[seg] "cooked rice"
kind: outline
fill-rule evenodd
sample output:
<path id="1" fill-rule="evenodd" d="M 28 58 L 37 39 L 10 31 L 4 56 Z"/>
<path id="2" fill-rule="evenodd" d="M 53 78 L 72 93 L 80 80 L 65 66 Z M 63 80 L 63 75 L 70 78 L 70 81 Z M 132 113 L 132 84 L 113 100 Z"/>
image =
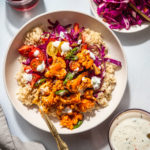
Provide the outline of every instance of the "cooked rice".
<path id="1" fill-rule="evenodd" d="M 37 45 L 37 43 L 38 43 L 41 36 L 43 32 L 43 29 L 40 27 L 36 27 L 34 28 L 26 34 L 25 40 L 24 43 L 26 45 Z"/>
<path id="2" fill-rule="evenodd" d="M 24 104 L 28 106 L 31 106 L 32 105 L 32 101 L 35 97 L 35 94 L 37 90 L 36 88 L 32 89 L 30 86 L 30 84 L 27 84 L 26 81 L 23 76 L 24 74 L 23 66 L 22 64 L 20 72 L 18 72 L 16 76 L 17 82 L 19 86 L 19 90 L 17 94 L 18 95 L 18 99 Z"/>

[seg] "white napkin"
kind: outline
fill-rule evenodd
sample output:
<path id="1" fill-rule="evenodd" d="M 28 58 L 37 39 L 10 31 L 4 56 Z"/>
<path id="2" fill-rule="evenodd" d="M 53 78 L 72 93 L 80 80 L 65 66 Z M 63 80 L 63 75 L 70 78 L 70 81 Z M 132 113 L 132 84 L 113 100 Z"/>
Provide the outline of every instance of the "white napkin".
<path id="1" fill-rule="evenodd" d="M 5 116 L 1 107 L 0 105 L 0 150 L 45 150 L 44 146 L 42 144 L 34 142 L 22 142 L 19 138 L 15 137 L 10 134 L 10 131 L 7 124 Z"/>

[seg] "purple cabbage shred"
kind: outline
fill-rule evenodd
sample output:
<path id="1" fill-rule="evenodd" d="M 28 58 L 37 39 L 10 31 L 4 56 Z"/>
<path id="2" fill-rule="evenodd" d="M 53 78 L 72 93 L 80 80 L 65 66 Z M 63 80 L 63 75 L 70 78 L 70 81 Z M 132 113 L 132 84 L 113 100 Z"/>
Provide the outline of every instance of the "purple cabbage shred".
<path id="1" fill-rule="evenodd" d="M 113 29 L 123 29 L 129 30 L 131 26 L 136 25 L 140 25 L 147 20 L 145 20 L 145 19 L 136 12 L 129 6 L 129 2 L 133 3 L 136 7 L 137 8 L 143 12 L 143 13 L 149 17 L 150 17 L 150 0 L 92 0 L 96 3 L 97 7 L 97 14 L 102 17 L 104 21 L 108 23 L 110 28 Z"/>

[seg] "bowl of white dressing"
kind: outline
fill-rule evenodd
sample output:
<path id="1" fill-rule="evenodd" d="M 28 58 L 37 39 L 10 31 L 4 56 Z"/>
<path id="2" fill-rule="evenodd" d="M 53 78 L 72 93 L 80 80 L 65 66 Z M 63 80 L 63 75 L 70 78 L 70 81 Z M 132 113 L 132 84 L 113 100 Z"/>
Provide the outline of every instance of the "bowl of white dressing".
<path id="1" fill-rule="evenodd" d="M 110 126 L 109 133 L 109 143 L 112 150 L 150 150 L 150 113 L 144 110 L 138 109 L 130 109 L 121 113 L 114 118 Z"/>

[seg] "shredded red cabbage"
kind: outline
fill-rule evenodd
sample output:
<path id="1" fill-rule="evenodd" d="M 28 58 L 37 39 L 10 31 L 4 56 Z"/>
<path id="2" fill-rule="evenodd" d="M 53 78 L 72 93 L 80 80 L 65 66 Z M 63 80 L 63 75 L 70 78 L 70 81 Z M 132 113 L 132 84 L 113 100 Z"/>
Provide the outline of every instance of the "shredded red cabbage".
<path id="1" fill-rule="evenodd" d="M 104 58 L 104 61 L 106 61 L 114 64 L 120 67 L 122 66 L 121 62 L 110 58 Z"/>
<path id="2" fill-rule="evenodd" d="M 91 71 L 89 74 L 90 77 L 96 76 L 101 78 L 101 82 L 99 90 L 95 91 L 93 95 L 93 96 L 97 98 L 98 94 L 102 91 L 100 90 L 103 83 L 103 80 L 105 76 L 106 68 L 106 62 L 109 62 L 114 64 L 120 67 L 121 67 L 121 62 L 110 58 L 104 58 L 106 57 L 105 50 L 105 46 L 102 45 L 100 49 L 97 45 L 91 45 L 93 46 L 88 46 L 88 48 L 89 50 L 94 49 L 99 51 L 100 58 L 96 56 L 95 55 L 96 60 L 95 58 L 94 62 L 97 67 L 100 67 L 100 71 L 101 71 L 100 75 L 96 75 L 94 71 Z"/>
<path id="3" fill-rule="evenodd" d="M 73 39 L 71 35 L 72 34 L 66 33 L 64 33 L 64 35 L 67 41 L 71 44 L 72 44 L 74 40 Z"/>
<path id="4" fill-rule="evenodd" d="M 96 60 L 95 58 L 94 62 L 97 67 L 101 65 L 102 64 L 102 60 L 100 60 L 96 55 Z"/>
<path id="5" fill-rule="evenodd" d="M 24 62 L 21 63 L 25 65 L 30 65 L 31 59 L 29 58 Z"/>
<path id="6" fill-rule="evenodd" d="M 60 33 L 61 31 L 63 32 L 67 31 L 65 30 L 71 26 L 71 24 L 69 24 L 64 26 L 60 25 L 59 21 L 56 20 L 54 23 L 49 19 L 48 20 L 48 24 L 49 22 L 50 26 L 48 26 L 48 30 L 49 29 L 55 32 Z"/>
<path id="7" fill-rule="evenodd" d="M 97 5 L 97 12 L 102 18 L 103 16 L 103 20 L 108 23 L 110 28 L 113 29 L 122 29 L 124 28 L 128 30 L 132 25 L 140 25 L 145 21 L 146 21 L 143 17 L 138 14 L 129 6 L 129 2 L 131 2 L 140 10 L 149 17 L 150 17 L 150 0 L 93 0 Z"/>
<path id="8" fill-rule="evenodd" d="M 80 33 L 75 33 L 74 29 L 72 27 L 70 34 L 72 37 L 75 42 L 78 38 L 79 34 Z"/>
<path id="9" fill-rule="evenodd" d="M 95 65 L 98 67 L 101 66 L 100 70 L 101 70 L 101 71 L 100 75 L 97 75 L 93 72 L 95 71 L 91 72 L 90 73 L 90 77 L 97 76 L 101 78 L 101 86 L 105 75 L 105 73 L 106 69 L 104 57 L 105 57 L 105 47 L 102 45 L 100 49 L 97 45 L 94 45 L 87 48 L 96 48 L 99 52 L 101 59 L 99 59 L 96 55 L 96 59 L 94 61 Z M 102 67 L 101 65 L 103 64 L 104 67 Z"/>
<path id="10" fill-rule="evenodd" d="M 70 43 L 70 45 L 73 43 L 77 43 L 77 41 L 81 32 L 84 30 L 84 27 L 82 27 L 79 29 L 79 33 L 76 33 L 74 30 L 74 28 L 71 28 L 71 31 L 69 33 L 65 31 L 67 31 L 67 27 L 68 28 L 72 26 L 72 24 L 64 25 L 66 26 L 61 25 L 58 21 L 53 22 L 49 19 L 48 18 L 48 23 L 51 25 L 47 27 L 49 28 L 49 29 L 53 31 L 53 32 L 56 37 L 56 33 L 60 34 L 60 32 L 63 32 L 64 34 L 65 39 Z"/>

